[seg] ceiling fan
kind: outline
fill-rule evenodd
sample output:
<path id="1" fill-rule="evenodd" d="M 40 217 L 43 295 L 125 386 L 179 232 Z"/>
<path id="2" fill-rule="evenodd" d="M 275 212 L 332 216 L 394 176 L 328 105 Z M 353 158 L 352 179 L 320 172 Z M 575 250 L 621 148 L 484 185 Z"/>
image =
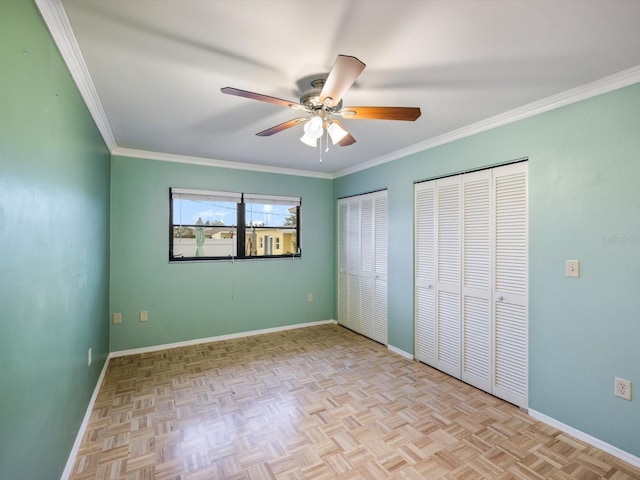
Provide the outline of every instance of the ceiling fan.
<path id="1" fill-rule="evenodd" d="M 306 112 L 308 116 L 298 117 L 257 133 L 258 136 L 270 136 L 304 122 L 304 134 L 300 140 L 311 147 L 316 147 L 318 141 L 326 131 L 334 145 L 347 146 L 356 142 L 352 135 L 348 133 L 344 126 L 336 117 L 347 119 L 369 119 L 414 121 L 422 115 L 419 107 L 349 106 L 344 108 L 342 98 L 364 69 L 366 65 L 354 56 L 338 55 L 326 79 L 320 78 L 312 81 L 310 89 L 302 93 L 299 103 L 231 87 L 221 88 L 222 93 L 258 100 Z"/>

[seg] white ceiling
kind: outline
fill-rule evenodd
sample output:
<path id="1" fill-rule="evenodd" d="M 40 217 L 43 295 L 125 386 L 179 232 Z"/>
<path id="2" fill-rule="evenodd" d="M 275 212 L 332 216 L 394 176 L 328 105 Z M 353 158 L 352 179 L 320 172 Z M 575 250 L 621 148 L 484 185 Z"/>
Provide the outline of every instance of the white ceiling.
<path id="1" fill-rule="evenodd" d="M 335 176 L 381 162 L 499 124 L 623 85 L 640 81 L 640 0 L 557 1 L 261 0 L 36 0 L 110 149 L 116 153 L 219 164 L 264 170 L 293 169 L 320 176 Z M 347 147 L 334 147 L 324 153 L 300 143 L 301 125 L 269 137 L 257 137 L 255 133 L 300 115 L 295 111 L 272 104 L 221 94 L 220 88 L 228 86 L 297 101 L 301 91 L 310 86 L 300 80 L 329 71 L 338 53 L 356 56 L 368 66 L 344 97 L 344 105 L 419 106 L 423 115 L 415 122 L 368 120 L 342 120 L 358 143 Z"/>

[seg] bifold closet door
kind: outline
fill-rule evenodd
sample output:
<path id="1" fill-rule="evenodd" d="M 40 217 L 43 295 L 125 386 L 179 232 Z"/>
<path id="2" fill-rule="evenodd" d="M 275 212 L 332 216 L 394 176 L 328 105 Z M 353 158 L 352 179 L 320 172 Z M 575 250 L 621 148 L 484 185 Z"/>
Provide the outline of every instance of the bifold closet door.
<path id="1" fill-rule="evenodd" d="M 528 296 L 527 162 L 424 182 L 415 185 L 415 344 L 416 358 L 468 383 L 522 407 L 527 406 Z"/>
<path id="2" fill-rule="evenodd" d="M 367 337 L 374 338 L 375 310 L 374 258 L 374 209 L 373 199 L 369 197 L 361 199 L 360 204 L 360 256 L 361 260 L 359 276 L 360 280 L 361 306 L 361 320 L 362 322 L 360 332 Z"/>
<path id="3" fill-rule="evenodd" d="M 387 250 L 388 246 L 387 191 L 382 191 L 338 200 L 338 323 L 382 343 L 387 344 L 388 317 L 387 306 Z"/>
<path id="4" fill-rule="evenodd" d="M 338 321 L 346 327 L 359 332 L 361 327 L 360 265 L 360 203 L 346 199 L 338 202 L 338 271 L 337 275 L 338 291 Z"/>
<path id="5" fill-rule="evenodd" d="M 460 176 L 453 176 L 436 181 L 435 241 L 436 278 L 435 289 L 435 305 L 436 327 L 435 331 L 436 349 L 436 356 L 435 367 L 453 376 L 460 377 L 460 343 L 461 339 L 460 308 L 461 303 L 460 292 L 460 212 Z"/>
<path id="6" fill-rule="evenodd" d="M 462 293 L 461 320 L 462 326 L 461 345 L 462 357 L 460 379 L 485 391 L 491 391 L 491 318 L 492 296 L 492 212 L 492 170 L 484 170 L 461 176 L 462 188 L 462 263 Z"/>
<path id="7" fill-rule="evenodd" d="M 415 210 L 414 214 L 415 234 L 415 358 L 423 362 L 435 366 L 436 350 L 435 342 L 436 337 L 435 292 L 435 181 L 416 184 L 415 189 Z"/>
<path id="8" fill-rule="evenodd" d="M 338 270 L 337 274 L 338 306 L 338 318 L 340 322 L 349 327 L 346 323 L 349 317 L 349 290 L 348 285 L 349 281 L 348 270 L 348 238 L 349 204 L 345 201 L 338 202 Z"/>
<path id="9" fill-rule="evenodd" d="M 491 319 L 492 295 L 491 258 L 492 246 L 491 197 L 492 181 L 491 171 L 482 171 L 464 176 L 416 184 L 415 213 L 416 245 L 416 358 L 486 391 L 491 391 Z M 436 289 L 436 271 L 438 280 Z"/>
<path id="10" fill-rule="evenodd" d="M 492 393 L 499 397 L 524 408 L 527 406 L 528 362 L 528 229 L 527 180 L 528 164 L 524 162 L 494 169 L 493 186 L 495 193 L 495 206 L 494 315 L 494 375 Z"/>
<path id="11" fill-rule="evenodd" d="M 388 344 L 388 238 L 388 199 L 386 191 L 379 194 L 374 197 L 374 220 L 375 224 L 374 233 L 374 297 L 375 295 L 374 330 L 373 339 L 385 345 Z"/>

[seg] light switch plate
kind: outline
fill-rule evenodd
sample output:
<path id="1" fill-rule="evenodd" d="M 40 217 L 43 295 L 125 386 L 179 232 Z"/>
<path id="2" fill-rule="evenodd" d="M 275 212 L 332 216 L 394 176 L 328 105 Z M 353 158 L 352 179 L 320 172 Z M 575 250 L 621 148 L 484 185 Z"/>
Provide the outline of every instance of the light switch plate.
<path id="1" fill-rule="evenodd" d="M 571 277 L 576 278 L 580 277 L 580 265 L 579 260 L 566 260 L 566 271 L 565 273 L 567 277 Z"/>

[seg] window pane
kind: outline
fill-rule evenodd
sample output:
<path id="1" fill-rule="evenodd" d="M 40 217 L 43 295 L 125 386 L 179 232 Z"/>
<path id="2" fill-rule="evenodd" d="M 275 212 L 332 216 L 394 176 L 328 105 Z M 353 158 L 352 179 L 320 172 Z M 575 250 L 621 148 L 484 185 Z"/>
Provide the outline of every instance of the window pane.
<path id="1" fill-rule="evenodd" d="M 237 235 L 235 227 L 200 227 L 196 226 L 188 227 L 180 227 L 174 226 L 173 245 L 173 256 L 178 258 L 201 257 L 219 257 L 236 256 L 236 239 Z M 202 232 L 200 235 L 197 230 Z"/>
<path id="2" fill-rule="evenodd" d="M 246 256 L 292 255 L 297 253 L 298 244 L 297 235 L 297 220 L 298 206 L 292 204 L 288 205 L 257 203 L 245 203 L 245 220 L 246 226 L 245 239 Z"/>
<path id="3" fill-rule="evenodd" d="M 234 202 L 218 201 L 204 197 L 200 200 L 191 198 L 187 199 L 177 198 L 172 199 L 173 219 L 173 258 L 218 257 L 236 256 L 236 246 L 237 230 L 235 225 L 237 220 L 237 206 Z"/>
<path id="4" fill-rule="evenodd" d="M 215 225 L 213 226 L 230 225 L 235 226 L 237 217 L 237 204 L 232 202 L 222 201 L 197 200 L 173 198 L 173 225 L 195 225 L 199 217 L 205 225 Z"/>

